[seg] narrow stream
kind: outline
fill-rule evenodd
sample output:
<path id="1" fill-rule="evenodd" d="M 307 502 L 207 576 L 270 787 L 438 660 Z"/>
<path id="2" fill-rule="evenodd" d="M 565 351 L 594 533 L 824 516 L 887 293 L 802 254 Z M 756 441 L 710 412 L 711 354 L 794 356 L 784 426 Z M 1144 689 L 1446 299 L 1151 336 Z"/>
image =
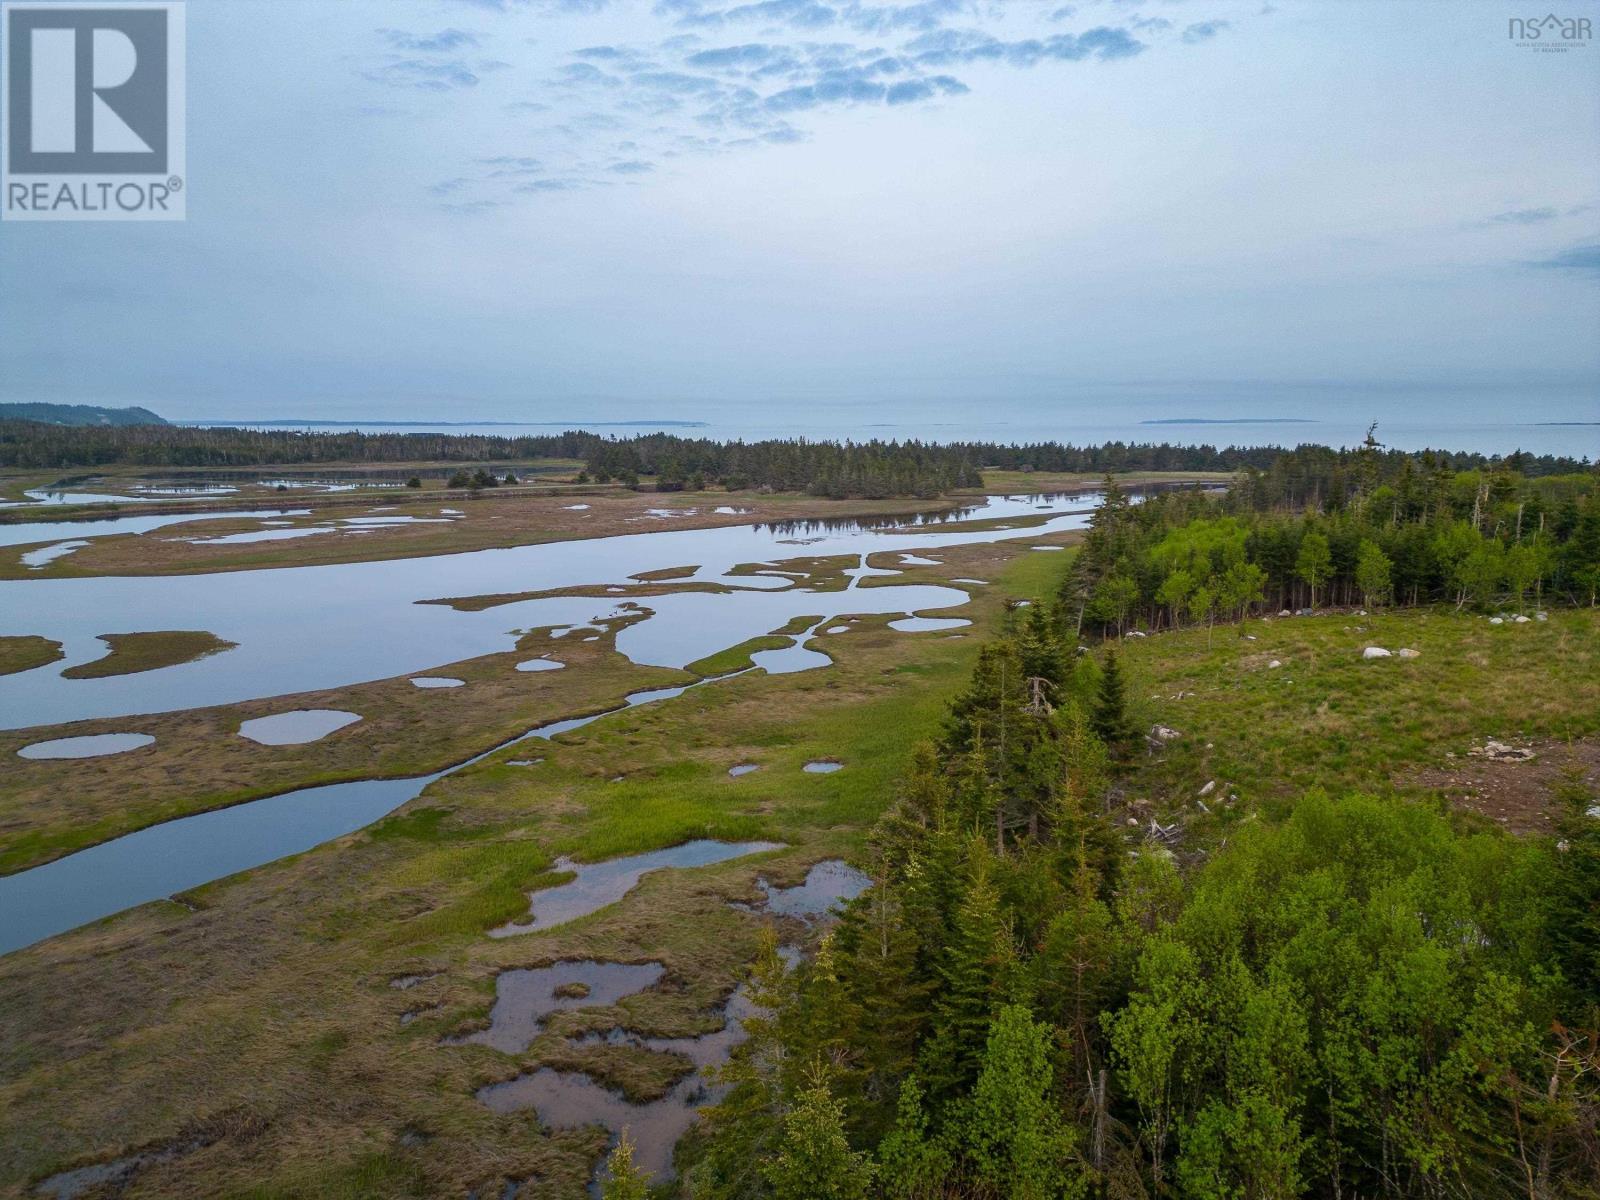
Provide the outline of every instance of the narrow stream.
<path id="1" fill-rule="evenodd" d="M 545 723 L 454 766 L 428 775 L 390 780 L 360 780 L 301 789 L 164 822 L 88 848 L 41 866 L 0 878 L 0 955 L 90 922 L 308 849 L 366 826 L 416 797 L 433 781 L 529 739 L 548 739 L 626 709 L 674 697 L 694 687 L 732 677 L 726 674 L 674 687 L 643 690 L 627 695 L 625 704 L 594 714 Z"/>

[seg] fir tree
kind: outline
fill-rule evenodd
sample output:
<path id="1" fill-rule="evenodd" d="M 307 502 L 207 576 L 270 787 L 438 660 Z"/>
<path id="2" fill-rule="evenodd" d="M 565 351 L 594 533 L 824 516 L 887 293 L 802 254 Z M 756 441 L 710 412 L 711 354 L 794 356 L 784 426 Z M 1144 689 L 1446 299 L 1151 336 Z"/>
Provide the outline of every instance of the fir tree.
<path id="1" fill-rule="evenodd" d="M 1096 705 L 1091 722 L 1091 729 L 1111 753 L 1120 757 L 1125 757 L 1137 735 L 1128 710 L 1122 673 L 1116 653 L 1108 650 L 1101 674 Z"/>

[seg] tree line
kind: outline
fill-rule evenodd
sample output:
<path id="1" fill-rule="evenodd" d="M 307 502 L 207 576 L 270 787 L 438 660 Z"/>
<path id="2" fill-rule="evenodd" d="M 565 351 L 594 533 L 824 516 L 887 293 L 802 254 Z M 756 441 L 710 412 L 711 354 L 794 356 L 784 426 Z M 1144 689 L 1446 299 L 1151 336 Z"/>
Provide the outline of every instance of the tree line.
<path id="1" fill-rule="evenodd" d="M 764 1011 L 745 1023 L 749 1038 L 722 1073 L 727 1090 L 680 1153 L 680 1193 L 696 1200 L 1008 1200 L 1285 1197 L 1594 1197 L 1600 1187 L 1600 1010 L 1600 830 L 1580 781 L 1567 782 L 1560 841 L 1461 831 L 1433 809 L 1358 796 L 1306 795 L 1281 819 L 1245 821 L 1187 870 L 1161 842 L 1132 834 L 1111 815 L 1116 778 L 1140 747 L 1115 654 L 1069 653 L 1060 618 L 1038 606 L 1014 616 L 1004 636 L 985 647 L 937 742 L 918 748 L 870 842 L 875 884 L 845 911 L 811 959 L 787 970 L 770 938 L 754 971 L 753 990 Z M 607 1196 L 644 1196 L 623 1141 Z"/>
<path id="2" fill-rule="evenodd" d="M 1058 596 L 1076 631 L 1109 634 L 1237 619 L 1263 608 L 1273 611 L 1325 605 L 1414 605 L 1443 602 L 1480 608 L 1552 603 L 1593 606 L 1600 595 L 1600 475 L 1592 472 L 1529 478 L 1506 469 L 1453 471 L 1436 464 L 1424 472 L 1408 461 L 1390 477 L 1349 475 L 1354 491 L 1331 491 L 1293 507 L 1266 477 L 1246 472 L 1224 496 L 1186 491 L 1160 493 L 1137 504 L 1111 479 Z M 1294 475 L 1292 454 L 1269 474 Z"/>
<path id="3" fill-rule="evenodd" d="M 638 486 L 647 481 L 665 492 L 714 484 L 734 490 L 761 488 L 836 498 L 932 497 L 981 485 L 981 468 L 1060 472 L 1199 471 L 1243 472 L 1254 497 L 1264 504 L 1342 503 L 1376 481 L 1434 478 L 1439 472 L 1498 469 L 1529 478 L 1585 472 L 1588 460 L 1514 454 L 1506 458 L 1436 452 L 1415 455 L 1378 449 L 1183 446 L 1116 442 L 1080 447 L 1059 444 L 927 443 L 916 441 L 829 442 L 804 439 L 724 442 L 661 433 L 630 437 L 603 436 L 581 430 L 514 437 L 439 433 L 373 433 L 172 426 L 67 427 L 24 421 L 0 421 L 0 467 L 46 470 L 124 465 L 196 469 L 302 464 L 448 463 L 501 464 L 551 458 L 581 461 L 584 479 Z"/>

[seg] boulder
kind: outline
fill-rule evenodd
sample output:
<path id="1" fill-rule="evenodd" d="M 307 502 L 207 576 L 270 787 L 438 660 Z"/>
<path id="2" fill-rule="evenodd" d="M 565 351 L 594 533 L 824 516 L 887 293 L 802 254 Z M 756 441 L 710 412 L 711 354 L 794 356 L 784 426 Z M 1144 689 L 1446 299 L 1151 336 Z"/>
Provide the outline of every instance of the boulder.
<path id="1" fill-rule="evenodd" d="M 1199 791 L 1198 796 L 1203 797 L 1210 795 L 1216 789 L 1216 784 L 1214 780 L 1210 780 Z"/>
<path id="2" fill-rule="evenodd" d="M 1415 659 L 1421 657 L 1421 652 L 1412 648 L 1402 648 L 1397 652 L 1399 658 L 1406 659 Z"/>
<path id="3" fill-rule="evenodd" d="M 1392 656 L 1392 652 L 1387 649 L 1376 646 L 1369 646 L 1363 649 L 1362 655 L 1363 659 L 1378 659 Z"/>
<path id="4" fill-rule="evenodd" d="M 1158 724 L 1152 727 L 1149 735 L 1152 740 L 1163 743 L 1175 740 L 1182 736 L 1181 732 L 1166 726 Z"/>
<path id="5" fill-rule="evenodd" d="M 1294 615 L 1289 609 L 1284 609 L 1279 612 L 1279 617 L 1290 617 Z"/>
<path id="6" fill-rule="evenodd" d="M 1489 618 L 1489 624 L 1494 625 L 1502 625 L 1505 623 L 1503 618 L 1497 616 Z"/>
<path id="7" fill-rule="evenodd" d="M 1127 638 L 1145 638 L 1146 634 L 1142 631 L 1134 630 L 1129 632 L 1124 636 Z"/>
<path id="8" fill-rule="evenodd" d="M 1274 659 L 1267 664 L 1268 669 L 1277 669 L 1283 667 L 1281 661 Z"/>
<path id="9" fill-rule="evenodd" d="M 1519 624 L 1526 623 L 1530 623 L 1530 618 L 1525 615 L 1519 614 L 1513 618 L 1513 622 Z"/>
<path id="10" fill-rule="evenodd" d="M 1472 748 L 1467 752 L 1470 756 L 1501 762 L 1519 762 L 1531 760 L 1536 754 L 1530 749 L 1515 747 L 1492 738 L 1486 740 L 1481 746 Z"/>

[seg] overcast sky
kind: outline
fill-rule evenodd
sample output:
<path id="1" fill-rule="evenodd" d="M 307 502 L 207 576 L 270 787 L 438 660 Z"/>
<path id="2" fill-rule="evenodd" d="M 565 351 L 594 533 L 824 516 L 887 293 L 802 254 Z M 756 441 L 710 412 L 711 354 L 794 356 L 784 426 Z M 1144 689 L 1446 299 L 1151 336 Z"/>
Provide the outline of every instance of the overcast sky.
<path id="1" fill-rule="evenodd" d="M 876 5 L 846 0 L 189 0 L 188 221 L 182 224 L 0 224 L 0 399 L 145 404 L 168 416 L 568 417 L 596 398 L 671 417 L 703 400 L 863 401 L 920 396 L 1048 398 L 1087 384 L 1151 381 L 1494 384 L 1583 396 L 1573 420 L 1600 417 L 1600 44 L 1551 55 L 1511 43 L 1506 20 L 1528 6 L 1469 0 L 1110 0 Z M 1563 11 L 1600 17 L 1594 0 L 1564 0 Z"/>

